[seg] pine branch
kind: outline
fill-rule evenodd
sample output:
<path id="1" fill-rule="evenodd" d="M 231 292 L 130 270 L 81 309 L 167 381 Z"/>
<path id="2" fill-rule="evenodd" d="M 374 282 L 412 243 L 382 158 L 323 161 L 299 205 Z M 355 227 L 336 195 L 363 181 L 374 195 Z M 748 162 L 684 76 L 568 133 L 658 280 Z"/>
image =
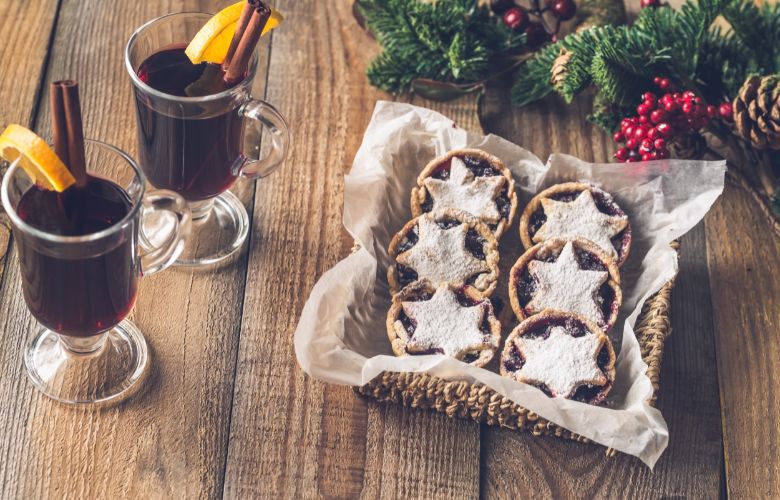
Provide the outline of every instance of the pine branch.
<path id="1" fill-rule="evenodd" d="M 400 92 L 408 89 L 412 81 L 418 78 L 428 78 L 449 82 L 464 82 L 479 81 L 488 77 L 496 60 L 515 51 L 524 44 L 524 36 L 515 34 L 492 16 L 487 6 L 480 6 L 477 0 L 439 0 L 433 3 L 419 0 L 360 0 L 358 6 L 368 26 L 384 50 L 369 66 L 367 73 L 371 84 L 391 92 Z"/>

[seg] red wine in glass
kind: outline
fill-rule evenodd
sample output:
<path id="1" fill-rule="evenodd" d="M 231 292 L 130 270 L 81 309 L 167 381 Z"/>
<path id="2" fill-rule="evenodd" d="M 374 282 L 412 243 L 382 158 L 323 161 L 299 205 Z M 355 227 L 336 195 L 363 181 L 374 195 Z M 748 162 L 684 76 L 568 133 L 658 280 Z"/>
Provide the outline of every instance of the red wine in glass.
<path id="1" fill-rule="evenodd" d="M 125 318 L 134 305 L 137 291 L 137 279 L 140 273 L 134 240 L 121 236 L 110 249 L 91 252 L 88 244 L 81 245 L 69 255 L 49 253 L 43 245 L 23 237 L 17 239 L 24 296 L 32 314 L 45 327 L 64 335 L 86 337 L 101 333 L 113 327 Z M 17 213 L 24 222 L 37 229 L 61 236 L 86 236 L 105 230 L 123 220 L 130 212 L 133 205 L 127 193 L 112 181 L 88 175 L 86 186 L 80 188 L 74 186 L 62 193 L 32 187 L 22 197 L 17 207 Z"/>
<path id="2" fill-rule="evenodd" d="M 171 189 L 191 201 L 204 200 L 218 195 L 231 187 L 239 176 L 243 120 L 234 109 L 210 113 L 206 104 L 200 116 L 181 116 L 173 106 L 168 114 L 152 108 L 151 104 L 137 95 L 137 107 L 140 162 L 151 184 L 160 189 Z M 158 91 L 177 97 L 197 97 L 218 93 L 231 88 L 223 82 L 224 73 L 219 65 L 207 63 L 193 65 L 184 52 L 184 45 L 165 48 L 149 56 L 139 67 L 137 73 L 141 81 Z"/>

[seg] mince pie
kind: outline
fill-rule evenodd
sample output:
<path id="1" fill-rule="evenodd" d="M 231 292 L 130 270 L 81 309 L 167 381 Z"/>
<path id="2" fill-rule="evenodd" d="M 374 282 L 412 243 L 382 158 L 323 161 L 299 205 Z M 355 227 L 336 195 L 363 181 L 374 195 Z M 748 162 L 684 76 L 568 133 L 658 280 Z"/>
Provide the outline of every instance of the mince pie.
<path id="1" fill-rule="evenodd" d="M 585 239 L 567 240 L 558 238 L 545 241 L 530 248 L 517 261 L 510 271 L 509 292 L 512 308 L 520 321 L 546 309 L 553 309 L 580 315 L 607 331 L 615 324 L 622 299 L 619 271 L 614 260 L 593 243 Z"/>
<path id="2" fill-rule="evenodd" d="M 487 226 L 475 218 L 463 212 L 451 209 L 447 209 L 420 216 L 410 221 L 395 235 L 390 244 L 388 250 L 393 262 L 388 269 L 388 283 L 393 294 L 418 279 L 428 279 L 435 287 L 441 283 L 448 283 L 458 286 L 466 284 L 471 285 L 484 296 L 488 296 L 494 292 L 498 275 L 498 262 L 499 258 L 496 240 Z"/>
<path id="3" fill-rule="evenodd" d="M 453 209 L 462 210 L 474 216 L 486 224 L 498 239 L 508 227 L 513 219 L 517 204 L 513 178 L 510 171 L 499 158 L 477 149 L 464 149 L 452 151 L 431 161 L 420 174 L 417 181 L 418 185 L 412 190 L 411 203 L 412 212 L 415 216 L 441 209 Z"/>
<path id="4" fill-rule="evenodd" d="M 526 249 L 537 243 L 553 238 L 582 238 L 592 241 L 616 260 L 618 267 L 622 266 L 628 256 L 631 244 L 631 228 L 626 214 L 617 204 L 610 194 L 592 185 L 575 182 L 570 182 L 551 186 L 534 197 L 524 210 L 520 222 L 520 235 Z"/>
<path id="5" fill-rule="evenodd" d="M 423 280 L 405 288 L 393 298 L 387 318 L 387 331 L 394 353 L 398 356 L 432 354 L 443 354 L 481 368 L 493 358 L 500 342 L 500 324 L 495 316 L 490 299 L 482 297 L 479 292 L 469 285 L 458 286 L 442 283 L 436 288 L 429 282 Z"/>
<path id="6" fill-rule="evenodd" d="M 537 387 L 550 397 L 569 399 L 591 404 L 601 403 L 612 387 L 615 379 L 615 352 L 608 338 L 595 324 L 577 315 L 548 310 L 525 320 L 510 333 L 501 356 L 500 367 L 501 375 Z"/>

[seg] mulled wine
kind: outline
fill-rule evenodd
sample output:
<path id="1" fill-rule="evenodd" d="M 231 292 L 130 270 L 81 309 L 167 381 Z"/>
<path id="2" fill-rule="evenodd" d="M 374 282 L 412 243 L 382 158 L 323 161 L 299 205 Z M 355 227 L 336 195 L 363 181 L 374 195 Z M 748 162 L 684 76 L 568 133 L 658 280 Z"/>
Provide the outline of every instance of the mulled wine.
<path id="1" fill-rule="evenodd" d="M 140 94 L 136 93 L 140 162 L 152 186 L 175 191 L 190 201 L 204 200 L 218 195 L 231 187 L 238 177 L 241 157 L 243 119 L 234 108 L 210 112 L 205 105 L 202 115 L 182 116 L 174 106 L 168 108 L 167 113 L 153 107 L 153 103 Z M 145 83 L 156 90 L 176 97 L 196 97 L 217 93 L 231 88 L 224 80 L 221 66 L 208 63 L 192 64 L 184 52 L 184 44 L 162 49 L 148 57 L 138 68 L 137 75 Z"/>
<path id="2" fill-rule="evenodd" d="M 32 314 L 41 324 L 60 334 L 83 337 L 99 334 L 113 327 L 124 319 L 134 305 L 137 289 L 137 279 L 140 273 L 135 238 L 122 235 L 107 248 L 90 251 L 87 244 L 71 254 L 50 251 L 45 245 L 30 238 L 22 237 L 17 239 L 24 297 Z M 16 208 L 17 214 L 29 225 L 50 234 L 62 236 L 86 236 L 105 230 L 123 220 L 131 211 L 133 204 L 127 193 L 119 186 L 108 180 L 88 175 L 83 187 L 74 186 L 61 193 L 46 190 L 33 186 L 22 196 Z"/>

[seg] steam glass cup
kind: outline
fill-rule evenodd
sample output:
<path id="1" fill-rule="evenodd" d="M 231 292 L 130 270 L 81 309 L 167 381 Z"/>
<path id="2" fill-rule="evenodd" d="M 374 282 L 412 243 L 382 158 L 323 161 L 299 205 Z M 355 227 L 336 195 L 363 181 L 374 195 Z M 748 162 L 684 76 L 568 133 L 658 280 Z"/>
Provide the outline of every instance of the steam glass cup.
<path id="1" fill-rule="evenodd" d="M 183 251 L 190 229 L 191 215 L 185 199 L 168 190 L 145 193 L 145 177 L 135 161 L 121 150 L 103 142 L 87 140 L 85 146 L 87 170 L 90 175 L 113 183 L 112 193 L 121 195 L 129 209 L 124 217 L 100 231 L 80 236 L 64 236 L 43 230 L 28 224 L 20 203 L 33 184 L 17 161 L 13 162 L 2 180 L 0 195 L 3 207 L 10 218 L 19 261 L 22 290 L 28 309 L 42 327 L 31 333 L 24 354 L 26 370 L 33 384 L 47 396 L 64 403 L 91 404 L 117 401 L 135 392 L 147 369 L 149 357 L 146 341 L 137 327 L 126 318 L 135 303 L 139 278 L 162 271 L 173 263 Z M 169 222 L 168 233 L 156 247 L 142 247 L 139 243 L 139 229 L 144 219 L 161 216 Z"/>
<path id="2" fill-rule="evenodd" d="M 188 201 L 193 215 L 193 245 L 186 248 L 176 265 L 195 266 L 213 265 L 227 259 L 240 249 L 248 234 L 249 217 L 241 201 L 228 190 L 241 177 L 256 179 L 269 175 L 283 163 L 290 145 L 290 134 L 284 117 L 268 102 L 251 98 L 250 91 L 257 69 L 257 52 L 253 54 L 245 78 L 235 86 L 219 93 L 198 97 L 182 97 L 161 92 L 147 84 L 138 74 L 143 64 L 151 56 L 186 47 L 190 40 L 212 16 L 204 13 L 176 13 L 155 19 L 138 28 L 129 39 L 125 52 L 125 64 L 133 86 L 136 106 L 139 161 L 149 181 L 154 187 L 176 191 Z M 155 241 L 157 228 L 144 225 L 143 232 Z M 261 158 L 259 144 L 264 131 L 267 142 Z"/>

